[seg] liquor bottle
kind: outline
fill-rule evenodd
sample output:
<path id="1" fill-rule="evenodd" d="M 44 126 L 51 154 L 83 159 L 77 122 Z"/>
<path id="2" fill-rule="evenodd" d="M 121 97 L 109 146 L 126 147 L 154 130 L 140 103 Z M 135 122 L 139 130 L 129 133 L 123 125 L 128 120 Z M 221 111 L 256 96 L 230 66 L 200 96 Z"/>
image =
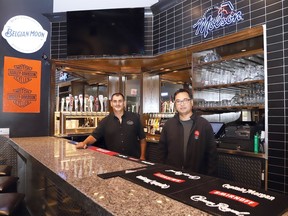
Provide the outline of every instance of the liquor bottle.
<path id="1" fill-rule="evenodd" d="M 259 136 L 257 132 L 254 136 L 254 153 L 258 153 L 259 151 Z"/>
<path id="2" fill-rule="evenodd" d="M 146 118 L 145 123 L 143 129 L 145 133 L 148 133 L 148 120 Z"/>

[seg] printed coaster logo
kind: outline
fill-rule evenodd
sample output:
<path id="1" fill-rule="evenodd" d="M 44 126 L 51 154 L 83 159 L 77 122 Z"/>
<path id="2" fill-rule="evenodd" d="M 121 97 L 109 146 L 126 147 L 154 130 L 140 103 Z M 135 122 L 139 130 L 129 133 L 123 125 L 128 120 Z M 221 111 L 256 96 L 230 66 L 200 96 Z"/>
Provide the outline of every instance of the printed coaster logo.
<path id="1" fill-rule="evenodd" d="M 3 38 L 5 38 L 11 47 L 20 52 L 25 53 L 33 53 L 37 51 L 42 48 L 42 47 L 46 41 L 48 33 L 47 31 L 43 29 L 41 25 L 34 19 L 30 17 L 22 15 L 21 15 L 10 18 L 4 26 L 2 33 Z"/>
<path id="2" fill-rule="evenodd" d="M 217 195 L 220 196 L 236 201 L 240 202 L 247 205 L 251 207 L 255 207 L 259 205 L 259 203 L 244 197 L 243 197 L 229 193 L 217 190 L 212 190 L 214 191 L 210 191 L 209 194 Z"/>
<path id="3" fill-rule="evenodd" d="M 153 174 L 153 175 L 162 179 L 173 182 L 178 183 L 184 183 L 185 181 L 186 180 L 174 178 L 163 174 L 159 172 L 156 173 Z"/>
<path id="4" fill-rule="evenodd" d="M 189 198 L 193 201 L 196 202 L 204 203 L 207 206 L 211 208 L 216 208 L 220 211 L 225 213 L 229 213 L 234 214 L 238 216 L 250 215 L 250 212 L 242 212 L 235 209 L 232 209 L 228 204 L 224 203 L 217 203 L 207 200 L 208 199 L 204 196 L 200 195 L 194 195 Z"/>
<path id="5" fill-rule="evenodd" d="M 241 11 L 235 11 L 234 7 L 230 1 L 226 1 L 228 2 L 224 2 L 219 6 L 221 7 L 215 6 L 211 6 L 213 7 L 208 8 L 201 18 L 197 21 L 197 23 L 193 25 L 193 28 L 196 29 L 195 35 L 201 34 L 205 35 L 204 36 L 205 39 L 209 33 L 216 29 L 238 22 L 244 19 Z"/>
<path id="6" fill-rule="evenodd" d="M 24 88 L 13 89 L 13 93 L 9 93 L 8 96 L 8 100 L 14 101 L 12 102 L 19 107 L 23 108 L 24 107 L 28 106 L 32 101 L 36 101 L 37 97 L 37 95 L 35 94 L 31 94 L 32 91 L 28 89 Z"/>
<path id="7" fill-rule="evenodd" d="M 32 80 L 32 78 L 37 78 L 37 73 L 36 71 L 32 71 L 32 67 L 28 66 L 24 64 L 19 64 L 21 65 L 14 65 L 14 68 L 12 69 L 8 69 L 8 76 L 12 76 L 16 81 L 22 84 L 24 84 Z"/>

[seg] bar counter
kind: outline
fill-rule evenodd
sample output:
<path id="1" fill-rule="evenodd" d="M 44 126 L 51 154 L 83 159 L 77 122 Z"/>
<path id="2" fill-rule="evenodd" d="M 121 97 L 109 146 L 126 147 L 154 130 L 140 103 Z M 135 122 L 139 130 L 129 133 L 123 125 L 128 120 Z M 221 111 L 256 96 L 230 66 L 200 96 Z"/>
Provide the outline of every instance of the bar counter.
<path id="1" fill-rule="evenodd" d="M 94 151 L 90 149 L 81 150 L 77 150 L 73 144 L 69 143 L 67 139 L 52 137 L 32 137 L 30 138 L 16 138 L 8 139 L 5 143 L 17 151 L 18 162 L 19 188 L 25 193 L 27 206 L 32 215 L 47 215 L 47 211 L 51 215 L 73 215 L 71 207 L 67 208 L 69 202 L 74 208 L 74 215 L 158 215 L 210 215 L 204 212 L 157 193 L 118 177 L 103 179 L 97 175 L 100 174 L 146 166 L 143 164 Z"/>

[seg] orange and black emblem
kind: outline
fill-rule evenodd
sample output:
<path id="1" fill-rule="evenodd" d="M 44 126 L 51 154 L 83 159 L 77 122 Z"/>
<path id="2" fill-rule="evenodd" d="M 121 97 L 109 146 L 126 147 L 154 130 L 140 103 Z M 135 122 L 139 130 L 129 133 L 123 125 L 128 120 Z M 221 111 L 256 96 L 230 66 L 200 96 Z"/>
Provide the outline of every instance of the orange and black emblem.
<path id="1" fill-rule="evenodd" d="M 13 93 L 8 93 L 8 100 L 13 101 L 14 104 L 21 108 L 25 107 L 31 103 L 32 101 L 36 101 L 37 97 L 37 95 L 35 94 L 31 94 L 32 91 L 28 89 L 24 88 L 13 89 Z"/>
<path id="2" fill-rule="evenodd" d="M 37 78 L 37 73 L 36 71 L 32 71 L 32 67 L 29 66 L 24 64 L 19 64 L 21 65 L 14 65 L 14 68 L 10 69 L 8 69 L 8 76 L 13 76 L 14 79 L 18 82 L 22 84 L 24 84 L 30 81 L 34 78 Z"/>

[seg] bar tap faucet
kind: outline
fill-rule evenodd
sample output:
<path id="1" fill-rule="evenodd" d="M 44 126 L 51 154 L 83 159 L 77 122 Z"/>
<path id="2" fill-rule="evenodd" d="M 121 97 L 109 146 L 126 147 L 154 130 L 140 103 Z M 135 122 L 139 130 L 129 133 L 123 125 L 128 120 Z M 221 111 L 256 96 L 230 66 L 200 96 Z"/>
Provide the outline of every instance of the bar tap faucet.
<path id="1" fill-rule="evenodd" d="M 174 110 L 174 102 L 171 100 L 170 99 L 169 106 L 169 112 L 172 112 L 173 114 Z"/>
<path id="2" fill-rule="evenodd" d="M 100 109 L 101 112 L 103 112 L 103 109 L 104 107 L 103 104 L 104 106 L 103 101 L 104 100 L 103 95 L 99 95 Z"/>
<path id="3" fill-rule="evenodd" d="M 91 94 L 89 97 L 89 103 L 90 107 L 89 105 L 89 111 L 92 112 L 93 112 L 93 106 L 94 98 Z"/>
<path id="4" fill-rule="evenodd" d="M 107 112 L 108 110 L 108 99 L 109 98 L 105 97 L 103 99 L 104 108 L 104 112 Z"/>
<path id="5" fill-rule="evenodd" d="M 78 110 L 78 96 L 76 96 L 78 95 L 74 96 L 74 106 L 76 113 Z"/>
<path id="6" fill-rule="evenodd" d="M 95 108 L 95 112 L 98 112 L 99 110 L 99 104 L 100 106 L 99 101 L 99 100 L 97 96 L 96 95 L 94 104 Z"/>
<path id="7" fill-rule="evenodd" d="M 66 98 L 66 106 L 65 110 L 68 111 L 69 111 L 69 109 L 70 97 L 68 95 Z"/>
<path id="8" fill-rule="evenodd" d="M 61 98 L 61 110 L 59 111 L 63 112 L 64 110 L 65 98 L 63 98 L 65 97 Z"/>
<path id="9" fill-rule="evenodd" d="M 84 102 L 84 112 L 87 112 L 88 111 L 88 107 L 89 97 L 86 93 L 85 95 Z"/>
<path id="10" fill-rule="evenodd" d="M 74 96 L 73 98 L 72 94 L 69 94 L 69 111 L 72 112 L 73 110 Z"/>
<path id="11" fill-rule="evenodd" d="M 80 112 L 83 112 L 83 95 L 81 94 L 79 94 L 79 98 L 80 108 Z"/>

